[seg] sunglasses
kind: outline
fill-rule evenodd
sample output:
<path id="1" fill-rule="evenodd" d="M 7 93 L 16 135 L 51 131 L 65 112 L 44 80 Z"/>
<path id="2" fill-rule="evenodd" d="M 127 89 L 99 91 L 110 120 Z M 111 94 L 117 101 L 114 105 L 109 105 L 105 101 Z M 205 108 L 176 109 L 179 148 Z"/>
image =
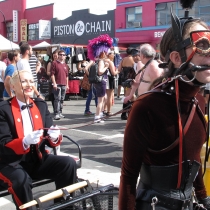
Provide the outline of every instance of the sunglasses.
<path id="1" fill-rule="evenodd" d="M 59 54 L 59 56 L 67 56 L 64 54 Z"/>
<path id="2" fill-rule="evenodd" d="M 190 33 L 191 43 L 195 48 L 196 46 L 196 53 L 202 55 L 204 55 L 205 56 L 210 54 L 210 32 L 209 30 L 205 30 L 203 31 L 194 31 Z"/>

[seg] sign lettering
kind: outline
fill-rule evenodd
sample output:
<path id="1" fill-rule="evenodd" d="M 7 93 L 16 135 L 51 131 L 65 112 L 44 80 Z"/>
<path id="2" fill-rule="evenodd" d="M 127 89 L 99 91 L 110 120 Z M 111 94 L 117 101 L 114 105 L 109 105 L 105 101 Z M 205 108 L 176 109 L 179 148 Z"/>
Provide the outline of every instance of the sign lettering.
<path id="1" fill-rule="evenodd" d="M 159 32 L 154 32 L 154 37 L 157 38 L 163 37 L 163 36 L 165 32 L 166 31 L 157 31 Z"/>
<path id="2" fill-rule="evenodd" d="M 108 11 L 108 13 L 104 15 L 98 15 L 90 14 L 87 9 L 83 10 L 73 11 L 71 16 L 63 20 L 52 19 L 51 25 L 52 24 L 51 30 L 52 38 L 51 36 L 52 43 L 83 44 L 88 44 L 88 40 L 92 39 L 102 34 L 107 34 L 112 37 L 114 37 L 115 32 L 114 31 L 114 10 Z"/>
<path id="3" fill-rule="evenodd" d="M 20 22 L 20 29 L 21 37 L 21 41 L 27 41 L 27 29 L 26 31 L 27 27 L 27 19 L 21 19 Z"/>
<path id="4" fill-rule="evenodd" d="M 17 10 L 13 10 L 13 40 L 14 42 L 18 42 L 18 11 Z"/>

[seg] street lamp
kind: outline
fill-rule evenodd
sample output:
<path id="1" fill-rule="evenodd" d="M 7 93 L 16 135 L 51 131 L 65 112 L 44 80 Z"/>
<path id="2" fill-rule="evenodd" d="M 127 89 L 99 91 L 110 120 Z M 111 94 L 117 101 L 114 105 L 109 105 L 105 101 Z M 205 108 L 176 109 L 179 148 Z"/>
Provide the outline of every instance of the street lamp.
<path id="1" fill-rule="evenodd" d="M 3 15 L 5 27 L 6 30 L 6 21 L 4 13 L 0 10 L 0 13 Z"/>
<path id="2" fill-rule="evenodd" d="M 4 23 L 6 23 L 5 17 L 4 13 L 0 10 L 0 11 L 2 14 L 4 19 Z"/>

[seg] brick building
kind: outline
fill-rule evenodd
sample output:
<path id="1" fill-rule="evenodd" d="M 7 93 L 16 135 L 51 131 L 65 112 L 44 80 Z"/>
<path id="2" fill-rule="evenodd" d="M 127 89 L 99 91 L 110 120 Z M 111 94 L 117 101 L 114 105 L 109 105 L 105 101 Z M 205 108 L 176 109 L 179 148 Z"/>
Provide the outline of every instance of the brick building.
<path id="1" fill-rule="evenodd" d="M 39 35 L 39 30 L 46 22 L 46 21 L 50 21 L 53 17 L 53 10 L 54 4 L 50 4 L 38 7 L 26 9 L 26 1 L 28 0 L 6 0 L 0 2 L 0 9 L 2 13 L 1 15 L 0 13 L 0 34 L 14 42 L 18 43 L 21 41 L 28 41 L 30 45 L 34 45 L 40 42 Z M 42 38 L 42 41 L 45 41 L 50 42 L 50 39 L 46 37 L 47 38 Z M 45 20 L 45 22 L 44 21 L 38 22 L 41 20 Z M 6 21 L 6 26 L 5 28 L 5 23 Z M 5 22 L 4 23 L 4 19 L 5 17 Z M 13 27 L 14 25 L 15 23 L 15 27 Z"/>
<path id="2" fill-rule="evenodd" d="M 143 43 L 149 43 L 157 49 L 160 42 L 161 38 L 166 30 L 170 25 L 170 10 L 172 5 L 173 12 L 179 16 L 183 16 L 184 12 L 178 0 L 117 0 L 117 5 L 115 13 L 115 37 L 119 37 L 119 45 L 124 47 L 133 46 L 138 46 Z M 194 17 L 198 17 L 204 19 L 210 26 L 210 0 L 198 0 L 194 2 L 194 6 L 192 10 L 190 10 L 190 15 Z"/>

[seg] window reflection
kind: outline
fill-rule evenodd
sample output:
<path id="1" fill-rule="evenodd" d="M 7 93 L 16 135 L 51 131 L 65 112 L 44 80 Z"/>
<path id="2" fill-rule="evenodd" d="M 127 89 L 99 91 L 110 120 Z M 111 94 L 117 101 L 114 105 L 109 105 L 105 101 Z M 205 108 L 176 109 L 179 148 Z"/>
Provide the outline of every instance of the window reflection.
<path id="1" fill-rule="evenodd" d="M 126 8 L 126 28 L 137 28 L 142 27 L 142 6 L 137 6 L 139 7 L 134 7 Z"/>
<path id="2" fill-rule="evenodd" d="M 28 40 L 39 40 L 39 24 L 37 23 L 35 24 L 29 24 L 28 27 Z"/>
<path id="3" fill-rule="evenodd" d="M 6 24 L 7 38 L 8 40 L 13 41 L 13 22 L 7 22 Z"/>
<path id="4" fill-rule="evenodd" d="M 171 24 L 170 15 L 170 11 L 172 6 L 172 9 L 173 13 L 177 14 L 178 17 L 183 17 L 184 15 L 184 11 L 181 6 L 179 2 L 169 2 L 167 3 L 162 3 L 156 4 L 156 25 L 167 25 Z M 196 0 L 193 7 L 190 11 L 190 15 L 195 18 L 199 18 L 205 21 L 206 22 L 210 22 L 210 0 Z"/>

